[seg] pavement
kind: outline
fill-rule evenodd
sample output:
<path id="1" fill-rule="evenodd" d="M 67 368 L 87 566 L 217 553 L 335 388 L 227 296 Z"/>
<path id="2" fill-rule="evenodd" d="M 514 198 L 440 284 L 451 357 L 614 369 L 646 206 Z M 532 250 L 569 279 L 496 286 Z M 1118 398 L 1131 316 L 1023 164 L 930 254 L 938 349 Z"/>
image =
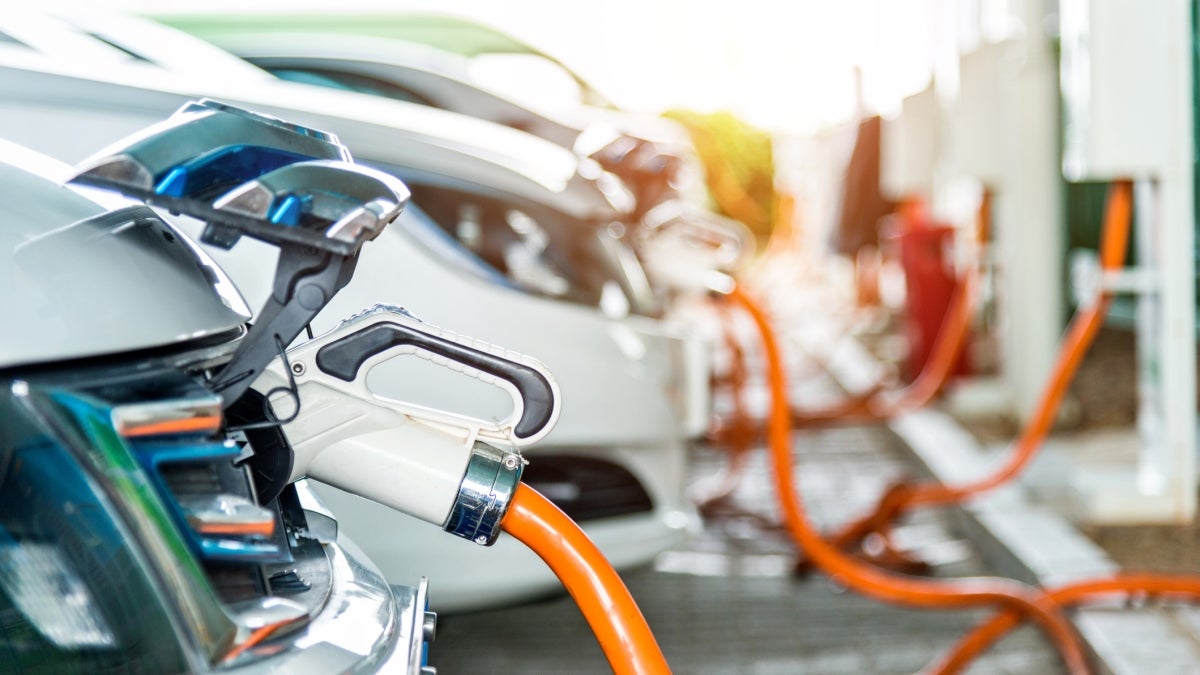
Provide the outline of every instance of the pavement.
<path id="1" fill-rule="evenodd" d="M 765 449 L 757 448 L 728 508 L 705 520 L 703 529 L 680 545 L 661 554 L 650 569 L 628 571 L 623 574 L 675 672 L 705 674 L 778 674 L 911 673 L 919 671 L 989 613 L 985 611 L 930 612 L 884 605 L 848 592 L 834 580 L 818 575 L 798 579 L 793 572 L 798 555 L 780 525 Z M 429 660 L 442 673 L 606 673 L 611 671 L 580 613 L 569 598 L 560 596 L 541 602 L 499 610 L 443 617 Z M 898 476 L 923 470 L 906 444 L 887 426 L 863 426 L 796 432 L 797 478 L 812 517 L 823 528 L 832 528 L 868 509 L 883 487 Z M 916 514 L 896 531 L 898 542 L 916 554 L 935 563 L 936 576 L 977 576 L 996 572 L 980 547 L 960 535 L 954 513 L 929 511 Z M 1025 627 L 999 643 L 971 668 L 970 673 L 1060 673 L 1057 656 L 1037 631 Z M 697 486 L 714 479 L 727 459 L 721 450 L 699 445 L 692 451 L 691 482 Z M 811 372 L 805 386 L 826 386 Z"/>
<path id="2" fill-rule="evenodd" d="M 795 577 L 792 572 L 797 555 L 779 525 L 765 452 L 757 452 L 732 500 L 735 507 L 707 520 L 703 529 L 683 544 L 661 554 L 652 568 L 623 574 L 675 672 L 703 674 L 777 674 L 912 673 L 919 670 L 987 614 L 980 611 L 928 612 L 884 605 L 856 595 L 823 576 Z M 443 673 L 611 673 L 582 616 L 568 597 L 557 597 L 537 604 L 442 618 L 429 661 Z M 815 519 L 828 528 L 865 509 L 887 481 L 915 467 L 900 441 L 886 427 L 852 427 L 796 434 L 801 464 L 797 474 Z M 897 537 L 918 554 L 935 561 L 938 576 L 974 576 L 994 571 L 972 545 L 955 534 L 948 513 L 920 513 L 900 529 Z M 971 673 L 1058 673 L 1058 659 L 1036 631 L 1024 628 L 999 644 L 974 666 Z M 701 481 L 717 473 L 725 460 L 722 451 L 700 446 L 693 454 L 692 476 Z"/>
<path id="3" fill-rule="evenodd" d="M 817 575 L 800 578 L 793 573 L 797 555 L 781 526 L 764 448 L 755 448 L 744 477 L 725 508 L 706 518 L 701 531 L 658 557 L 652 568 L 622 572 L 675 672 L 705 674 L 781 674 L 912 673 L 920 671 L 990 612 L 984 610 L 945 612 L 921 611 L 885 605 L 847 591 L 836 581 Z M 1120 567 L 1058 512 L 1035 499 L 1025 486 L 1003 487 L 964 506 L 914 512 L 894 533 L 900 546 L 933 564 L 933 576 L 954 577 L 998 574 L 1046 586 L 1112 574 Z M 996 460 L 996 450 L 983 448 L 948 415 L 935 407 L 900 417 L 885 425 L 794 431 L 798 485 L 812 519 L 827 531 L 869 509 L 885 485 L 900 476 L 924 475 L 955 483 L 983 474 Z M 568 597 L 561 596 L 501 610 L 443 617 L 429 660 L 442 673 L 606 673 L 611 672 L 580 613 Z M 1120 675 L 1200 672 L 1200 611 L 1186 606 L 1119 600 L 1091 606 L 1071 614 L 1099 672 Z M 1036 629 L 1023 627 L 1002 640 L 967 670 L 974 674 L 1052 674 L 1064 672 L 1055 652 Z M 835 397 L 838 387 L 825 370 L 790 362 L 797 399 L 813 401 Z M 727 459 L 721 450 L 701 445 L 693 449 L 689 480 L 696 488 L 714 480 Z M 867 364 L 859 351 L 841 345 L 824 354 L 850 366 Z M 760 385 L 749 400 L 762 411 L 766 402 Z"/>
<path id="4" fill-rule="evenodd" d="M 1107 577 L 1121 569 L 1103 550 L 1079 531 L 1068 519 L 1032 496 L 1029 489 L 1021 485 L 1003 488 L 953 510 L 960 532 L 964 532 L 981 556 L 998 572 L 1027 582 L 1052 587 L 1078 580 Z M 1200 610 L 1190 605 L 1115 599 L 1080 609 L 1071 618 L 1086 641 L 1098 670 L 1115 675 L 1156 675 L 1160 673 L 1200 673 Z M 895 420 L 889 425 L 924 468 L 944 482 L 959 482 L 981 474 L 996 460 L 995 453 L 982 447 L 945 412 L 930 408 Z"/>

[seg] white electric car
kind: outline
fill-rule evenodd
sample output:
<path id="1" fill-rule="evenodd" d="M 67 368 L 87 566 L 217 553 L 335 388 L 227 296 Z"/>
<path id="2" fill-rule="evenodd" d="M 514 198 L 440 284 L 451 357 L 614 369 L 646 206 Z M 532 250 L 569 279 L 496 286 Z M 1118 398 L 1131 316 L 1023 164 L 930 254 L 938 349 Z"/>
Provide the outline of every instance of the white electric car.
<path id="1" fill-rule="evenodd" d="M 686 131 L 674 122 L 659 117 L 629 113 L 620 110 L 579 105 L 550 112 L 516 100 L 472 77 L 472 59 L 420 44 L 364 35 L 351 40 L 336 34 L 267 29 L 254 32 L 220 34 L 209 38 L 217 45 L 286 80 L 363 92 L 462 113 L 528 132 L 593 158 L 631 184 L 644 210 L 665 199 L 676 198 L 682 193 L 696 195 L 703 190 L 701 170 Z"/>
<path id="2" fill-rule="evenodd" d="M 266 21 L 260 16 L 233 14 L 202 17 L 164 17 L 285 80 L 376 95 L 470 115 L 542 137 L 596 162 L 622 179 L 635 195 L 633 227 L 628 235 L 661 299 L 674 310 L 672 316 L 703 330 L 712 317 L 680 307 L 697 308 L 696 294 L 729 288 L 728 274 L 740 271 L 754 254 L 754 238 L 746 226 L 708 210 L 701 167 L 687 132 L 680 124 L 657 116 L 627 112 L 606 104 L 589 104 L 587 94 L 594 95 L 578 77 L 547 62 L 547 56 L 494 29 L 459 17 L 400 13 L 365 21 L 353 17 L 304 15 Z M 538 103 L 544 82 L 535 75 L 527 78 L 506 74 L 520 85 L 502 92 L 489 84 L 486 72 L 493 56 L 487 49 L 503 52 L 505 57 L 523 57 L 516 65 L 541 64 L 568 81 L 567 90 L 577 89 L 554 106 Z M 132 40 L 128 28 L 114 29 L 107 19 L 76 20 L 131 52 L 175 68 L 184 68 L 178 57 L 161 52 L 148 36 L 164 29 L 159 25 Z M 494 47 L 471 50 L 471 38 L 435 47 L 419 42 L 431 35 L 445 36 L 458 32 Z M 425 34 L 413 28 L 428 22 L 436 27 Z M 378 36 L 390 32 L 410 39 Z"/>
<path id="3" fill-rule="evenodd" d="M 431 189 L 460 195 L 454 223 L 433 223 L 419 214 L 421 201 L 365 255 L 350 286 L 313 323 L 314 332 L 322 331 L 348 315 L 379 302 L 402 304 L 429 322 L 536 356 L 553 371 L 563 391 L 563 412 L 555 431 L 529 454 L 533 460 L 527 479 L 576 516 L 617 567 L 645 564 L 680 537 L 692 518 L 683 498 L 684 419 L 703 419 L 687 390 L 704 385 L 687 342 L 661 321 L 631 313 L 638 301 L 619 265 L 601 273 L 594 304 L 554 301 L 528 292 L 535 282 L 505 276 L 443 235 L 447 226 L 468 229 L 491 210 L 515 233 L 544 238 L 562 226 L 550 221 L 556 216 L 590 223 L 596 249 L 619 251 L 606 220 L 595 221 L 596 213 L 614 214 L 614 192 L 595 174 L 580 176 L 578 159 L 560 148 L 518 132 L 440 111 L 354 94 L 341 94 L 276 82 L 190 84 L 169 73 L 106 66 L 98 71 L 76 62 L 34 65 L 25 61 L 21 67 L 0 67 L 0 126 L 8 136 L 63 159 L 77 160 L 94 147 L 122 136 L 166 115 L 188 97 L 205 94 L 337 133 L 363 163 L 385 167 L 422 167 Z M 558 581 L 522 547 L 502 540 L 495 551 L 465 545 L 411 519 L 327 488 L 324 492 L 345 528 L 391 578 L 406 578 L 415 569 L 430 575 L 437 589 L 436 605 L 447 610 L 486 606 L 558 588 Z M 371 387 L 382 394 L 484 417 L 497 414 L 495 393 L 404 363 L 389 363 L 372 373 Z M 255 252 L 252 241 L 219 258 L 254 305 L 268 291 L 271 251 Z M 479 573 L 481 561 L 495 574 Z M 484 201 L 471 205 L 466 194 Z"/>
<path id="4" fill-rule="evenodd" d="M 488 53 L 468 55 L 411 41 L 365 35 L 366 26 L 346 17 L 329 17 L 330 29 L 348 29 L 344 32 L 318 32 L 302 25 L 307 17 L 274 18 L 265 26 L 262 16 L 236 16 L 236 21 L 213 26 L 203 20 L 183 22 L 185 26 L 263 68 L 230 63 L 230 54 L 190 35 L 149 20 L 103 12 L 74 10 L 58 16 L 80 31 L 119 48 L 131 62 L 158 66 L 189 77 L 261 79 L 266 70 L 288 80 L 385 97 L 453 111 L 531 133 L 569 149 L 621 178 L 636 198 L 627 239 L 635 246 L 661 298 L 669 298 L 682 287 L 695 286 L 705 270 L 737 271 L 747 262 L 754 249 L 752 234 L 742 224 L 712 213 L 705 205 L 702 171 L 687 133 L 679 124 L 657 116 L 625 112 L 595 98 L 599 96 L 575 75 L 547 61 L 548 57 L 492 28 L 457 17 L 396 14 L 374 23 L 402 28 L 412 23 L 435 21 L 437 35 L 457 31 L 481 35 L 489 44 L 500 45 L 521 64 L 546 66 L 579 89 L 550 113 L 537 104 L 542 80 L 509 75 L 522 83 L 510 93 L 498 91 L 477 75 L 480 63 L 490 63 Z M 502 70 L 512 70 L 513 62 L 506 60 Z"/>

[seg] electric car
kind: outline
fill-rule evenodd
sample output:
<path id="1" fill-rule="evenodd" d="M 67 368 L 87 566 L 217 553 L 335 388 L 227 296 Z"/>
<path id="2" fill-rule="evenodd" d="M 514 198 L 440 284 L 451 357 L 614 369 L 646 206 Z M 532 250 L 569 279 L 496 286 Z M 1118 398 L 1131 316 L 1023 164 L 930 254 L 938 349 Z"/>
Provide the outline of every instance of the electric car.
<path id="1" fill-rule="evenodd" d="M 575 170 L 579 161 L 564 151 L 516 132 L 456 116 L 354 94 L 312 96 L 310 89 L 276 83 L 251 86 L 225 97 L 337 132 L 364 162 L 383 167 L 421 163 L 424 171 L 413 173 L 414 209 L 369 248 L 352 283 L 313 324 L 314 331 L 326 328 L 349 313 L 380 301 L 405 305 L 423 319 L 540 357 L 557 375 L 566 402 L 556 430 L 534 450 L 540 458 L 526 478 L 580 520 L 617 567 L 643 564 L 680 537 L 693 519 L 682 498 L 683 442 L 680 419 L 705 419 L 688 412 L 697 359 L 673 331 L 659 321 L 630 313 L 637 295 L 622 290 L 621 264 L 593 281 L 591 302 L 560 302 L 529 294 L 539 280 L 508 277 L 445 235 L 448 229 L 460 234 L 491 217 L 535 241 L 561 229 L 564 214 L 577 225 L 581 215 L 614 211 L 604 192 Z M 0 122 L 8 134 L 65 159 L 79 159 L 83 141 L 96 145 L 123 135 L 168 112 L 185 97 L 175 77 L 139 71 L 121 83 L 71 75 L 67 66 L 39 68 L 0 68 Z M 449 610 L 484 606 L 557 589 L 557 581 L 521 547 L 502 540 L 497 551 L 479 552 L 387 510 L 326 490 L 348 533 L 361 532 L 363 545 L 391 579 L 400 579 L 412 569 L 431 571 L 440 607 Z M 444 407 L 456 405 L 484 418 L 496 415 L 494 393 L 439 379 L 442 375 L 391 365 L 374 374 L 372 386 L 386 396 Z M 256 300 L 269 292 L 270 251 L 254 255 L 251 241 L 220 258 L 249 298 Z M 622 251 L 607 219 L 591 223 L 597 248 Z M 423 185 L 444 204 L 426 195 L 426 203 L 454 217 L 435 224 L 419 215 Z M 548 287 L 578 289 L 569 258 L 558 269 L 569 275 L 557 282 L 548 274 L 539 281 Z M 71 137 L 58 133 L 48 124 L 55 121 L 77 129 Z M 637 261 L 615 254 L 633 271 Z M 387 118 L 407 129 L 371 121 Z M 354 119 L 337 115 L 345 109 L 355 113 Z M 596 303 L 619 317 L 605 316 Z"/>
<path id="2" fill-rule="evenodd" d="M 217 34 L 254 54 L 270 55 L 262 65 L 286 67 L 276 73 L 302 81 L 453 110 L 521 129 L 573 149 L 582 160 L 581 168 L 597 161 L 632 187 L 636 204 L 619 225 L 646 270 L 658 303 L 674 322 L 689 326 L 689 334 L 697 335 L 707 317 L 694 296 L 729 287 L 727 275 L 743 268 L 754 251 L 753 236 L 741 223 L 719 216 L 702 205 L 697 165 L 684 131 L 677 124 L 652 116 L 631 114 L 579 100 L 568 105 L 574 124 L 556 120 L 469 79 L 469 58 L 447 51 L 401 40 L 322 33 L 296 33 L 273 21 L 275 32 L 239 37 L 257 23 L 252 20 L 231 30 L 227 25 Z M 133 64 L 161 67 L 187 77 L 261 81 L 265 72 L 245 63 L 229 64 L 231 55 L 185 33 L 148 20 L 104 12 L 74 10 L 57 16 L 73 28 L 119 48 Z M 501 256 L 502 242 L 484 240 L 491 234 L 510 240 L 509 227 L 479 227 L 470 221 L 449 230 L 496 267 L 544 287 L 567 288 L 561 275 L 532 268 L 532 276 L 508 268 L 513 255 Z M 707 393 L 700 385 L 689 390 L 691 413 L 685 426 L 691 436 L 702 434 L 707 425 Z M 493 46 L 507 39 L 501 32 L 461 19 L 437 16 L 438 30 L 481 32 Z M 566 236 L 544 248 L 571 269 L 583 269 L 580 254 L 561 256 L 575 247 Z M 705 359 L 704 339 L 688 342 L 694 363 Z M 548 58 L 514 41 L 515 50 L 540 62 Z M 644 285 L 635 291 L 645 308 L 653 304 Z M 384 22 L 420 22 L 421 16 L 399 16 Z M 533 234 L 534 247 L 543 251 L 540 231 Z M 638 266 L 630 261 L 613 261 L 635 272 Z M 424 189 L 413 175 L 405 175 L 412 186 Z M 618 276 L 629 279 L 642 275 L 627 273 Z M 434 219 L 446 224 L 448 213 Z"/>
<path id="3" fill-rule="evenodd" d="M 58 16 L 80 31 L 119 48 L 133 63 L 152 64 L 189 77 L 260 79 L 267 70 L 284 79 L 417 103 L 473 116 L 527 132 L 568 148 L 621 178 L 636 197 L 626 237 L 638 251 L 662 298 L 667 298 L 680 281 L 679 259 L 691 256 L 688 266 L 734 271 L 745 265 L 754 249 L 752 235 L 742 224 L 719 216 L 704 207 L 705 195 L 700 168 L 686 131 L 676 123 L 655 116 L 635 114 L 573 98 L 555 115 L 491 89 L 471 74 L 483 54 L 473 58 L 423 44 L 362 34 L 368 27 L 360 24 L 352 40 L 344 33 L 308 32 L 286 21 L 272 21 L 268 29 L 252 18 L 205 32 L 206 24 L 185 24 L 266 70 L 228 63 L 231 55 L 185 33 L 145 19 L 102 12 L 75 10 Z M 488 27 L 452 17 L 436 17 L 439 33 L 448 30 L 482 32 L 492 44 L 511 39 Z M 513 41 L 510 46 L 535 63 L 545 63 L 547 56 Z M 390 15 L 385 23 L 420 22 L 428 16 Z M 538 91 L 537 80 L 523 82 L 522 91 Z M 334 23 L 353 29 L 356 23 L 337 17 Z M 575 85 L 586 92 L 586 85 L 575 75 Z"/>
<path id="4" fill-rule="evenodd" d="M 207 35 L 216 45 L 285 80 L 370 94 L 462 113 L 528 132 L 573 150 L 579 156 L 594 159 L 630 186 L 636 198 L 634 240 L 647 267 L 669 265 L 680 256 L 703 255 L 695 264 L 731 272 L 744 266 L 754 249 L 753 238 L 746 226 L 705 209 L 701 167 L 685 130 L 674 122 L 658 117 L 583 105 L 574 106 L 555 115 L 538 111 L 491 89 L 471 78 L 471 59 L 417 43 L 360 35 L 349 41 L 341 34 L 290 31 L 277 26 L 255 32 L 252 26 L 240 25 L 238 30 Z M 679 280 L 666 271 L 656 281 L 665 287 Z M 677 236 L 681 230 L 690 233 L 686 238 Z"/>
<path id="5" fill-rule="evenodd" d="M 686 131 L 677 123 L 658 117 L 624 112 L 610 105 L 589 105 L 581 95 L 552 113 L 518 97 L 541 89 L 538 78 L 525 79 L 511 96 L 482 83 L 477 66 L 489 56 L 471 50 L 453 51 L 462 44 L 432 46 L 417 42 L 429 36 L 405 30 L 432 20 L 438 35 L 457 32 L 475 35 L 498 51 L 520 55 L 545 66 L 549 57 L 490 28 L 460 18 L 397 14 L 365 22 L 338 16 L 318 27 L 301 17 L 263 23 L 260 17 L 238 17 L 238 21 L 221 21 L 223 17 L 175 18 L 182 26 L 286 80 L 365 93 L 467 114 L 535 134 L 596 162 L 631 186 L 636 201 L 627 236 L 642 261 L 661 301 L 672 310 L 671 317 L 696 327 L 696 313 L 680 307 L 696 306 L 694 295 L 730 285 L 726 275 L 743 269 L 754 253 L 754 237 L 744 225 L 707 209 L 700 165 Z M 105 18 L 80 18 L 72 20 L 127 50 L 181 72 L 188 68 L 180 58 L 157 49 L 151 36 L 164 28 L 136 31 L 126 23 L 116 28 Z M 570 76 L 580 94 L 590 91 L 578 76 Z M 412 41 L 376 36 L 390 30 Z M 569 71 L 552 67 L 560 75 Z"/>
<path id="6" fill-rule="evenodd" d="M 258 446 L 225 435 L 235 425 L 206 376 L 237 359 L 254 334 L 249 309 L 228 277 L 188 236 L 147 206 L 95 189 L 62 186 L 69 167 L 20 147 L 0 142 L 0 189 L 5 207 L 0 228 L 0 312 L 7 328 L 0 337 L 0 561 L 0 670 L 7 672 L 376 672 L 422 673 L 424 646 L 435 625 L 425 609 L 425 584 L 393 586 L 336 527 L 336 522 L 302 480 L 269 497 L 257 492 L 246 468 L 233 463 Z"/>
<path id="7" fill-rule="evenodd" d="M 553 112 L 540 111 L 489 88 L 471 77 L 471 59 L 419 44 L 367 36 L 348 40 L 336 34 L 277 30 L 224 34 L 212 38 L 216 45 L 286 80 L 368 93 L 462 113 L 528 132 L 592 158 L 630 184 L 643 212 L 663 200 L 679 197 L 681 193 L 695 197 L 703 190 L 701 170 L 685 130 L 667 119 L 610 109 L 576 106 Z"/>

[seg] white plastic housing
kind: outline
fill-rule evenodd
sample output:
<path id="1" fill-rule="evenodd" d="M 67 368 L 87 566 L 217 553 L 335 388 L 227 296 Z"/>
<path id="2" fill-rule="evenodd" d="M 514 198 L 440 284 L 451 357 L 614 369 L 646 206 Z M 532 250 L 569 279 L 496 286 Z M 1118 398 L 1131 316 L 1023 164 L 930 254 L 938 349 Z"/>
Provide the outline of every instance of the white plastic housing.
<path id="1" fill-rule="evenodd" d="M 936 128 L 938 114 L 937 103 L 932 85 L 904 99 L 900 115 L 895 118 L 883 120 L 881 135 L 880 189 L 888 198 L 901 199 L 915 194 L 927 195 L 932 193 L 935 166 L 938 148 Z"/>
<path id="2" fill-rule="evenodd" d="M 298 461 L 303 454 L 308 462 L 306 474 L 325 483 L 354 493 L 438 526 L 444 525 L 455 502 L 471 451 L 471 447 L 449 442 L 445 435 L 426 427 L 410 424 L 403 426 L 384 429 L 341 440 L 332 444 L 310 443 L 304 452 L 297 452 Z"/>
<path id="3" fill-rule="evenodd" d="M 1065 125 L 1063 169 L 1068 180 L 1108 180 L 1121 177 L 1157 175 L 1169 160 L 1168 148 L 1182 140 L 1170 137 L 1174 73 L 1187 68 L 1190 50 L 1176 50 L 1165 37 L 1172 31 L 1173 2 L 1125 0 L 1064 0 L 1060 3 L 1061 49 L 1060 73 Z"/>
<path id="4" fill-rule="evenodd" d="M 456 498 L 470 454 L 473 439 L 461 438 L 419 423 L 399 412 L 367 402 L 301 374 L 297 379 L 302 406 L 298 417 L 283 428 L 295 452 L 292 481 L 308 476 L 440 526 L 444 523 Z M 263 392 L 287 385 L 277 361 L 255 382 L 255 388 Z M 286 393 L 271 397 L 277 413 L 282 419 L 292 414 L 292 403 Z"/>
<path id="5" fill-rule="evenodd" d="M 1018 45 L 1012 41 L 982 45 L 971 53 L 963 55 L 959 63 L 959 92 L 954 105 L 950 127 L 959 171 L 964 175 L 981 181 L 993 191 L 1003 191 L 1013 179 L 1009 168 L 1017 145 L 1021 139 L 1016 119 L 1021 113 L 1019 107 L 1020 95 L 1016 88 L 1020 69 Z"/>

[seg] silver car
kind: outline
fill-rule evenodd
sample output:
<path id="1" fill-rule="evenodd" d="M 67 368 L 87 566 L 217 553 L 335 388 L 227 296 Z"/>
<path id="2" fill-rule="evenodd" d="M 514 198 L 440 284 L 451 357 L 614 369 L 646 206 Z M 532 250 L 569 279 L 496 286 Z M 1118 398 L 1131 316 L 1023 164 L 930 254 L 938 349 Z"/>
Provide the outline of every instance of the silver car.
<path id="1" fill-rule="evenodd" d="M 394 586 L 336 529 L 336 522 L 302 482 L 282 489 L 274 496 L 260 495 L 242 460 L 248 447 L 204 375 L 230 361 L 245 342 L 250 311 L 224 272 L 185 234 L 144 205 L 95 190 L 63 187 L 66 166 L 16 146 L 0 142 L 0 188 L 6 208 L 0 233 L 0 312 L 7 328 L 0 336 L 0 638 L 0 672 L 176 672 L 420 672 L 433 623 L 425 611 L 425 585 Z"/>

